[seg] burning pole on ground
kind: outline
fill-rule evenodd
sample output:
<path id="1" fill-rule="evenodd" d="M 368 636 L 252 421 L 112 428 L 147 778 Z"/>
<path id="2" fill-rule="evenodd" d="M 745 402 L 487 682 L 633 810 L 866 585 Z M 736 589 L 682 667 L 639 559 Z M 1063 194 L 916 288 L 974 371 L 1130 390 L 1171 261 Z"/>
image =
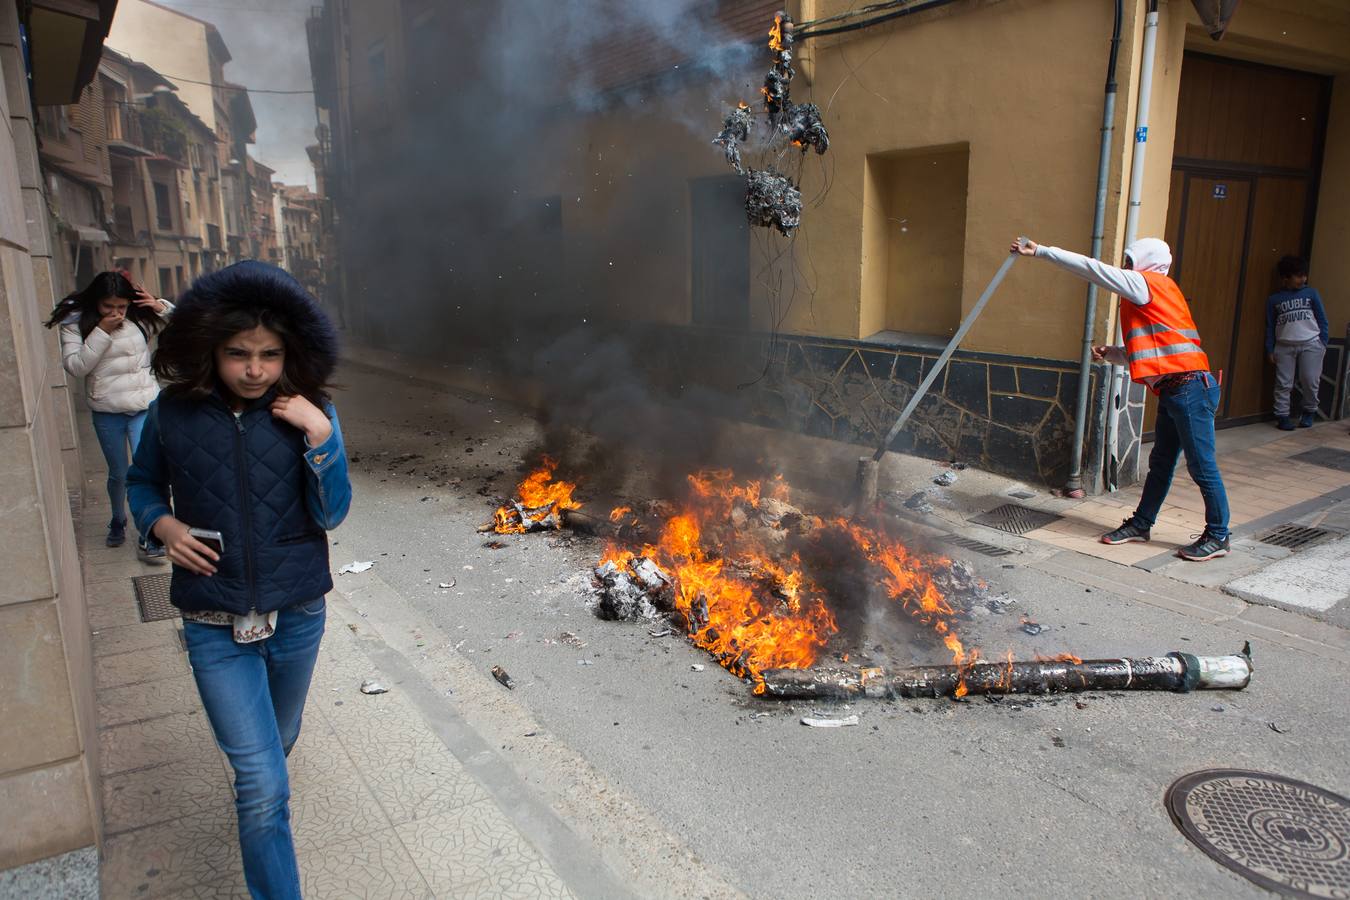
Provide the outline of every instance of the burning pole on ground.
<path id="1" fill-rule="evenodd" d="M 1083 660 L 1070 656 L 1024 662 L 1012 661 L 908 667 L 888 670 L 882 667 L 823 667 L 765 670 L 762 675 L 764 689 L 758 696 L 776 699 L 832 699 L 836 700 L 959 697 L 969 694 L 999 695 L 1069 693 L 1098 690 L 1188 692 L 1193 690 L 1242 689 L 1249 684 L 1253 670 L 1249 643 L 1240 654 L 1212 657 L 1176 652 L 1157 657 Z"/>

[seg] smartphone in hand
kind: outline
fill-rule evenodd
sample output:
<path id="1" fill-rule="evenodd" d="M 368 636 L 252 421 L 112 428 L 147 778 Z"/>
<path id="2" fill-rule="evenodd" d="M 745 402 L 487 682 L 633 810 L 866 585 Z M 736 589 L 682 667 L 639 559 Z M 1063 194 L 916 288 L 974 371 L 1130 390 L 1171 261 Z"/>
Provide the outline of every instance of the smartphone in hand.
<path id="1" fill-rule="evenodd" d="M 220 531 L 197 528 L 189 528 L 188 533 L 190 535 L 206 546 L 211 549 L 219 556 L 223 555 L 223 537 Z"/>

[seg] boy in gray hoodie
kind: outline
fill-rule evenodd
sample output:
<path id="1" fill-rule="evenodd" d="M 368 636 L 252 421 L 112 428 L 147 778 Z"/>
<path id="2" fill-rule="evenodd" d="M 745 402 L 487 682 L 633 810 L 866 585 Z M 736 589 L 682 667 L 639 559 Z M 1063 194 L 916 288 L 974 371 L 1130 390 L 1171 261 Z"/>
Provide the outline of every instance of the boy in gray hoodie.
<path id="1" fill-rule="evenodd" d="M 1295 428 L 1291 415 L 1290 402 L 1291 389 L 1297 375 L 1302 411 L 1297 427 L 1311 427 L 1318 407 L 1318 386 L 1329 336 L 1327 319 L 1319 293 L 1308 285 L 1308 267 L 1306 261 L 1297 256 L 1285 256 L 1279 261 L 1277 269 L 1282 288 L 1267 300 L 1265 345 L 1268 360 L 1275 366 L 1274 411 L 1277 417 L 1277 427 L 1287 431 Z"/>

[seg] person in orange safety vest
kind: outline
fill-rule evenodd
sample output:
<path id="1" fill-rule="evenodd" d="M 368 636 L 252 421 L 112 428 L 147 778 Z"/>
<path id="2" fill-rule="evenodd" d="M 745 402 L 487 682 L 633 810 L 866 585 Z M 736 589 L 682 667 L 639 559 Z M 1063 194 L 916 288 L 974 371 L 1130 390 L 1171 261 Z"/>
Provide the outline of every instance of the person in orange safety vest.
<path id="1" fill-rule="evenodd" d="M 1201 561 L 1229 554 L 1230 547 L 1228 499 L 1216 460 L 1214 418 L 1221 395 L 1188 305 L 1178 285 L 1168 275 L 1172 259 L 1169 246 L 1158 238 L 1142 238 L 1127 246 L 1122 269 L 1079 254 L 1025 240 L 1012 243 L 1011 252 L 1046 260 L 1118 296 L 1124 346 L 1095 346 L 1092 351 L 1093 359 L 1127 367 L 1132 380 L 1147 385 L 1158 397 L 1154 442 L 1141 498 L 1135 512 L 1118 528 L 1100 536 L 1103 544 L 1147 542 L 1171 484 L 1179 456 L 1185 454 L 1187 469 L 1201 491 L 1205 506 L 1205 528 L 1194 542 L 1177 550 L 1182 559 Z"/>

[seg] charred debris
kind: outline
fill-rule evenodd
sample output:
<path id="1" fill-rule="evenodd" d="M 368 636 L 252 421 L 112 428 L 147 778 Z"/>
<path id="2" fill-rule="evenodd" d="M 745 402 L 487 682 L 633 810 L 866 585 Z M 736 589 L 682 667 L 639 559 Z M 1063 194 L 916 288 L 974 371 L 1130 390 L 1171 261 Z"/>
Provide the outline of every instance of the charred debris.
<path id="1" fill-rule="evenodd" d="M 812 103 L 796 104 L 791 100 L 791 83 L 796 73 L 793 64 L 793 22 L 784 12 L 775 16 L 768 43 L 774 58 L 761 89 L 768 133 L 761 149 L 765 162 L 759 169 L 745 165 L 741 146 L 748 144 L 755 130 L 752 108 L 742 102 L 725 117 L 722 129 L 711 142 L 723 148 L 728 164 L 747 181 L 745 207 L 748 222 L 754 226 L 776 229 L 785 236 L 791 236 L 801 221 L 802 203 L 800 185 L 776 166 L 791 148 L 798 148 L 803 156 L 811 148 L 819 155 L 829 150 L 829 137 L 819 107 Z"/>

